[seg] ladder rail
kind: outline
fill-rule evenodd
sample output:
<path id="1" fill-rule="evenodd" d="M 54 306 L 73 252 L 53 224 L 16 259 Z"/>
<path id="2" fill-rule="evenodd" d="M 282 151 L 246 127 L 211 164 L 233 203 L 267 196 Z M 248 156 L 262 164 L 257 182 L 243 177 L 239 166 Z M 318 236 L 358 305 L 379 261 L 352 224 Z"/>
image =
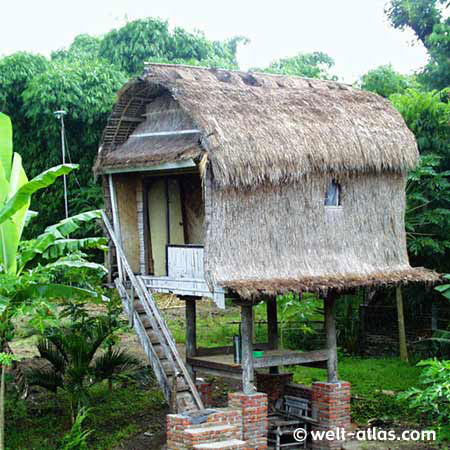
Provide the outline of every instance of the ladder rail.
<path id="1" fill-rule="evenodd" d="M 121 264 L 133 287 L 146 312 L 154 330 L 161 338 L 160 342 L 166 353 L 167 358 L 173 367 L 175 380 L 178 375 L 183 376 L 196 404 L 199 409 L 204 409 L 203 403 L 195 385 L 190 376 L 185 365 L 180 356 L 175 343 L 169 330 L 156 305 L 152 299 L 151 293 L 149 292 L 140 276 L 135 276 L 129 264 L 111 225 L 104 211 L 102 211 L 102 218 L 104 222 L 111 239 L 115 245 L 117 258 L 121 259 Z M 135 300 L 131 299 L 132 303 Z"/>
<path id="2" fill-rule="evenodd" d="M 165 353 L 175 375 L 178 371 L 178 370 L 170 348 L 167 344 L 167 338 L 159 333 L 159 327 L 154 318 L 151 306 L 152 301 L 148 301 L 147 296 L 149 293 L 142 289 L 135 276 L 114 233 L 110 223 L 105 215 L 103 218 L 107 229 L 116 248 L 117 256 L 123 259 L 122 266 L 124 272 L 128 277 L 143 307 L 154 331 L 158 336 Z M 102 210 L 102 216 L 105 214 Z"/>
<path id="3" fill-rule="evenodd" d="M 171 389 L 169 381 L 163 367 L 150 339 L 146 332 L 145 328 L 137 312 L 133 311 L 133 316 L 134 327 L 141 343 L 147 355 L 151 353 L 152 358 L 148 358 L 157 379 L 162 388 L 165 398 L 169 403 L 171 400 Z M 115 282 L 118 290 L 120 294 L 128 297 L 126 290 L 117 278 Z M 124 307 L 128 314 L 131 314 L 128 302 L 123 301 Z"/>

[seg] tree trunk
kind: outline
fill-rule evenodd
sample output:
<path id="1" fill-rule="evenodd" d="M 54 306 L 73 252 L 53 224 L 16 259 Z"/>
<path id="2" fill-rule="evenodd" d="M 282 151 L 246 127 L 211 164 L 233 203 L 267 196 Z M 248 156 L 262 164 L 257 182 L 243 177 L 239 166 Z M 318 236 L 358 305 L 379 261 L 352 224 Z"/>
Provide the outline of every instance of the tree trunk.
<path id="1" fill-rule="evenodd" d="M 11 367 L 11 371 L 15 382 L 16 387 L 21 399 L 26 399 L 28 396 L 29 386 L 23 369 L 21 365 L 19 364 L 13 359 Z M 9 354 L 14 356 L 14 353 L 9 344 L 6 340 L 3 340 L 1 347 L 1 351 L 4 353 Z"/>
<path id="2" fill-rule="evenodd" d="M 5 450 L 5 378 L 6 366 L 2 365 L 1 373 L 0 396 L 0 450 Z"/>
<path id="3" fill-rule="evenodd" d="M 398 320 L 399 339 L 400 355 L 400 359 L 403 361 L 408 362 L 408 355 L 406 337 L 404 318 L 403 305 L 403 300 L 401 287 L 397 285 L 396 290 L 396 297 Z"/>

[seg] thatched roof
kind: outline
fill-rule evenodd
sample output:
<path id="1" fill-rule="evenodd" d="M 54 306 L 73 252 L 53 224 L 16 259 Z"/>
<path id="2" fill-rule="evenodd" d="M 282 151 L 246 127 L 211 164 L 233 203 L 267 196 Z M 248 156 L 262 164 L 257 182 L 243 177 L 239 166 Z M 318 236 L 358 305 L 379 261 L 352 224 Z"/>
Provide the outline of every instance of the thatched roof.
<path id="1" fill-rule="evenodd" d="M 118 99 L 105 131 L 96 169 L 100 173 L 111 168 L 136 168 L 201 156 L 207 153 L 215 184 L 222 187 L 256 186 L 265 182 L 276 184 L 298 180 L 306 174 L 314 172 L 344 172 L 349 173 L 372 172 L 386 172 L 403 173 L 415 166 L 418 156 L 416 142 L 400 115 L 388 101 L 372 93 L 358 90 L 341 83 L 284 76 L 170 65 L 150 64 L 142 78 L 130 81 L 119 93 Z M 170 137 L 129 138 L 131 134 L 142 134 L 151 130 L 161 130 L 161 126 L 169 127 L 164 131 L 197 128 L 201 133 L 176 138 Z M 174 98 L 173 107 L 161 112 L 156 98 Z M 145 119 L 145 111 L 152 111 L 154 106 L 163 119 L 154 124 L 151 114 Z"/>

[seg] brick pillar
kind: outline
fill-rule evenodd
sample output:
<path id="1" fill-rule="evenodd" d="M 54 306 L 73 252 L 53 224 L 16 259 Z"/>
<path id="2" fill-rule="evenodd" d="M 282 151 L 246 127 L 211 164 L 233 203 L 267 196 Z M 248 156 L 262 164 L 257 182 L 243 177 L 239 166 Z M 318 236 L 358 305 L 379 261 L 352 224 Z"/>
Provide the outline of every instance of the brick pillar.
<path id="1" fill-rule="evenodd" d="M 180 415 L 174 414 L 170 414 L 166 416 L 167 450 L 182 450 L 186 449 L 184 434 L 185 429 L 191 425 L 191 421 L 188 417 L 184 417 Z"/>
<path id="2" fill-rule="evenodd" d="M 351 424 L 350 413 L 350 383 L 346 382 L 333 383 L 321 382 L 314 382 L 312 385 L 312 408 L 318 422 L 314 429 L 319 430 L 331 430 L 335 433 L 337 429 L 343 429 L 348 430 Z M 338 439 L 331 440 L 313 441 L 312 448 L 316 450 L 329 449 L 340 449 L 344 443 L 341 433 Z"/>
<path id="3" fill-rule="evenodd" d="M 197 380 L 196 385 L 198 391 L 205 408 L 212 406 L 212 383 L 209 383 L 202 381 Z"/>
<path id="4" fill-rule="evenodd" d="M 267 449 L 268 415 L 268 399 L 266 393 L 257 393 L 249 395 L 239 392 L 228 393 L 228 404 L 230 408 L 240 409 L 242 412 L 242 440 L 246 442 L 245 449 L 252 449 L 263 450 Z"/>
<path id="5" fill-rule="evenodd" d="M 273 374 L 260 372 L 256 372 L 256 376 L 257 388 L 258 392 L 262 392 L 268 394 L 268 406 L 271 411 L 275 408 L 276 401 L 284 396 L 285 388 L 287 384 L 292 382 L 293 378 L 293 374 L 289 373 Z"/>

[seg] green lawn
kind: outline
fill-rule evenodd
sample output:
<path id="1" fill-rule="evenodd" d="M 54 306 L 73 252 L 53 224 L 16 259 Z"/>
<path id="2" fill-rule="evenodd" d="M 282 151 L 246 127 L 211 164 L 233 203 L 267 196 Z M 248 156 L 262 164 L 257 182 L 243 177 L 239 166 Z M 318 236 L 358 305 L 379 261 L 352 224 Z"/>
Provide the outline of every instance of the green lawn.
<path id="1" fill-rule="evenodd" d="M 351 383 L 353 393 L 362 395 L 372 393 L 376 391 L 384 390 L 397 392 L 405 390 L 412 386 L 417 385 L 420 372 L 419 368 L 405 363 L 398 359 L 394 358 L 379 359 L 371 358 L 366 359 L 353 357 L 341 357 L 338 364 L 339 378 Z M 326 370 L 301 367 L 296 367 L 294 371 L 294 381 L 303 384 L 310 384 L 314 381 L 326 381 Z"/>

